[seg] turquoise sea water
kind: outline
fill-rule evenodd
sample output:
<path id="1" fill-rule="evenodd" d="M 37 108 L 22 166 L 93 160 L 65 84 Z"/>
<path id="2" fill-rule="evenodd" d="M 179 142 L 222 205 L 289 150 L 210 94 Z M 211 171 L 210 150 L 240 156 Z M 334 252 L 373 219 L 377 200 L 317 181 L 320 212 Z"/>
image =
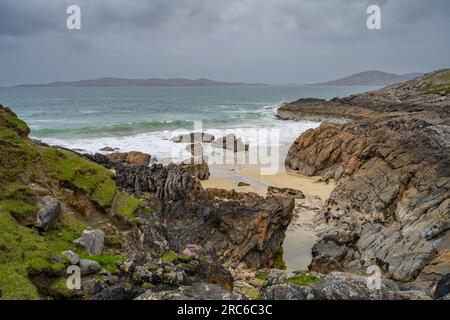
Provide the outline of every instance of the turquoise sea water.
<path id="1" fill-rule="evenodd" d="M 164 157 L 168 156 L 167 151 L 171 146 L 169 139 L 173 130 L 180 129 L 193 130 L 193 121 L 202 121 L 205 130 L 220 134 L 219 130 L 270 127 L 277 127 L 284 131 L 281 144 L 290 144 L 303 131 L 318 124 L 314 123 L 298 123 L 286 122 L 275 119 L 274 111 L 279 104 L 286 101 L 292 101 L 303 97 L 330 98 L 375 89 L 368 87 L 277 86 L 234 86 L 230 87 L 163 87 L 77 88 L 63 87 L 59 88 L 29 87 L 0 88 L 0 103 L 11 107 L 31 128 L 31 136 L 49 143 L 94 152 L 106 146 L 118 147 L 122 150 L 141 150 Z"/>

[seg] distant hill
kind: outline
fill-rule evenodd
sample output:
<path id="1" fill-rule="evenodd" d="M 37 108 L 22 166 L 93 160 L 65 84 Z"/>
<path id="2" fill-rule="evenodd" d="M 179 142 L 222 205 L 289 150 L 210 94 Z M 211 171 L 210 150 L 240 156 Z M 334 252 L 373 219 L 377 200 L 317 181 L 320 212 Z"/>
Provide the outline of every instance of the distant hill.
<path id="1" fill-rule="evenodd" d="M 208 79 L 196 79 L 196 80 L 180 78 L 172 79 L 159 79 L 155 78 L 149 79 L 135 79 L 113 78 L 98 78 L 100 79 L 75 81 L 69 82 L 63 81 L 53 82 L 45 84 L 25 84 L 15 86 L 17 87 L 142 87 L 165 86 L 232 86 L 255 85 L 263 85 L 263 84 L 235 82 L 221 82 Z"/>
<path id="2" fill-rule="evenodd" d="M 418 73 L 410 73 L 401 75 L 390 73 L 383 72 L 379 71 L 367 71 L 354 74 L 346 77 L 331 81 L 313 84 L 313 85 L 330 86 L 384 86 L 406 81 L 410 80 L 423 75 L 424 74 Z"/>

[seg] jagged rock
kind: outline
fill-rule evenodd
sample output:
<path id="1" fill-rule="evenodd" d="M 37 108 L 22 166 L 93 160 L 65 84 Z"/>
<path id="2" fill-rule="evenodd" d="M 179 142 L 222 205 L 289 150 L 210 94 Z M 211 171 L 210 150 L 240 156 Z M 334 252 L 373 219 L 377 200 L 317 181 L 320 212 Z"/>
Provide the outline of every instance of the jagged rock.
<path id="1" fill-rule="evenodd" d="M 423 268 L 429 263 L 435 254 L 435 250 L 433 244 L 425 239 L 416 231 L 405 236 L 401 232 L 383 226 L 378 224 L 365 224 L 356 245 L 363 256 L 375 257 L 389 265 L 388 274 L 392 279 L 402 281 L 410 281 L 415 279 Z"/>
<path id="2" fill-rule="evenodd" d="M 144 292 L 143 288 L 130 286 L 126 284 L 117 284 L 109 286 L 97 293 L 91 298 L 94 300 L 130 300 L 142 294 Z"/>
<path id="3" fill-rule="evenodd" d="M 100 151 L 107 152 L 114 152 L 119 150 L 118 148 L 114 148 L 110 147 L 106 146 L 108 147 L 101 148 Z"/>
<path id="4" fill-rule="evenodd" d="M 207 133 L 199 132 L 194 132 L 196 133 L 184 134 L 180 135 L 170 139 L 170 141 L 178 143 L 191 143 L 202 142 L 209 143 L 215 140 L 215 136 Z"/>
<path id="5" fill-rule="evenodd" d="M 262 291 L 263 297 L 267 299 L 286 300 L 432 300 L 425 292 L 415 290 L 413 291 L 401 291 L 395 283 L 387 279 L 381 279 L 380 289 L 372 288 L 368 285 L 368 277 L 344 273 L 334 272 L 327 275 L 322 283 L 315 285 L 305 286 L 301 286 L 293 284 L 278 284 L 267 287 Z"/>
<path id="6" fill-rule="evenodd" d="M 80 260 L 80 258 L 77 254 L 70 250 L 65 250 L 67 251 L 63 251 L 62 253 L 69 261 L 71 265 L 75 265 L 79 264 Z"/>
<path id="7" fill-rule="evenodd" d="M 436 256 L 422 271 L 419 276 L 415 281 L 420 287 L 426 290 L 432 290 L 436 283 L 448 274 L 450 273 L 450 250 L 443 250 L 445 251 L 438 252 Z"/>
<path id="8" fill-rule="evenodd" d="M 245 187 L 250 186 L 250 184 L 245 182 L 241 182 L 243 181 L 240 182 L 236 185 L 239 187 Z"/>
<path id="9" fill-rule="evenodd" d="M 302 99 L 292 103 L 281 105 L 277 116 L 284 119 L 304 119 L 308 118 L 329 119 L 339 124 L 323 123 L 319 128 L 306 131 L 291 146 L 285 163 L 287 168 L 309 176 L 320 175 L 327 179 L 334 178 L 338 183 L 320 214 L 320 221 L 325 222 L 328 226 L 321 236 L 325 240 L 330 240 L 341 246 L 350 248 L 349 254 L 340 261 L 327 255 L 314 256 L 311 268 L 321 270 L 356 270 L 370 260 L 381 266 L 391 278 L 402 281 L 412 281 L 432 261 L 437 252 L 433 244 L 445 236 L 450 227 L 450 200 L 448 196 L 450 189 L 450 118 L 449 114 L 450 100 L 448 95 L 440 96 L 428 88 L 439 84 L 450 75 L 450 70 L 440 70 L 408 82 L 387 87 L 380 90 L 327 101 Z M 424 272 L 417 281 L 429 288 L 440 278 L 436 276 L 445 270 L 445 262 L 440 262 L 435 265 L 439 269 L 437 274 L 430 270 Z M 356 122 L 348 123 L 349 118 Z"/>
<path id="10" fill-rule="evenodd" d="M 196 143 L 189 144 L 185 147 L 186 151 L 190 152 L 194 157 L 202 157 L 203 155 L 203 147 L 201 143 L 196 142 Z"/>
<path id="11" fill-rule="evenodd" d="M 176 290 L 164 291 L 155 292 L 150 290 L 141 295 L 136 298 L 136 300 L 241 300 L 248 299 L 244 295 L 227 291 L 217 285 L 201 283 L 197 283 L 190 286 L 186 286 L 180 287 Z"/>
<path id="12" fill-rule="evenodd" d="M 340 261 L 346 256 L 347 252 L 348 251 L 346 247 L 338 245 L 332 241 L 331 241 L 322 240 L 316 243 L 315 243 L 312 249 L 312 255 L 314 256 L 325 255 L 338 261 Z"/>
<path id="13" fill-rule="evenodd" d="M 289 188 L 280 188 L 273 186 L 269 186 L 267 190 L 267 195 L 270 196 L 285 196 L 292 197 L 296 199 L 304 199 L 305 197 L 303 193 L 299 190 L 297 190 Z"/>
<path id="14" fill-rule="evenodd" d="M 90 275 L 98 273 L 101 269 L 101 265 L 96 261 L 87 259 L 80 259 L 79 263 L 80 269 L 82 275 Z"/>
<path id="15" fill-rule="evenodd" d="M 90 154 L 84 154 L 83 156 L 89 160 L 97 163 L 107 168 L 112 168 L 116 169 L 120 166 L 149 166 L 152 159 L 150 155 L 141 152 L 133 151 L 131 152 L 113 152 L 106 155 L 100 153 Z"/>
<path id="16" fill-rule="evenodd" d="M 234 152 L 241 152 L 248 151 L 249 149 L 249 145 L 244 143 L 241 138 L 237 138 L 234 134 L 229 134 L 224 137 L 218 139 L 212 142 L 211 145 L 215 148 L 219 148 L 224 149 L 231 150 Z"/>
<path id="17" fill-rule="evenodd" d="M 447 199 L 450 188 L 450 160 L 447 147 L 436 134 L 433 126 L 422 120 L 393 119 L 381 122 L 340 125 L 322 124 L 320 128 L 306 132 L 296 141 L 289 152 L 286 163 L 289 168 L 310 175 L 331 174 L 338 182 L 322 212 L 324 220 L 337 229 L 336 233 L 348 235 L 347 246 L 360 237 L 358 249 L 364 257 L 376 257 L 389 266 L 389 275 L 394 279 L 405 281 L 412 281 L 432 259 L 435 252 L 431 240 L 442 235 L 449 229 L 450 213 L 450 199 Z M 364 229 L 370 240 L 370 232 L 362 227 L 367 224 L 375 228 L 376 221 L 386 224 L 399 223 L 397 227 L 384 229 L 383 236 L 378 235 L 376 249 L 368 245 L 361 234 Z M 395 240 L 401 243 L 395 245 Z"/>
<path id="18" fill-rule="evenodd" d="M 205 180 L 209 179 L 210 175 L 209 167 L 207 163 L 203 157 L 194 157 L 190 159 L 188 159 L 183 161 L 180 166 L 185 169 L 191 172 L 191 174 L 201 180 Z"/>
<path id="19" fill-rule="evenodd" d="M 151 156 L 142 152 L 132 151 L 133 152 L 128 152 L 124 153 L 116 152 L 109 154 L 106 156 L 113 165 L 116 166 L 120 164 L 124 165 L 139 166 L 147 166 L 150 164 Z"/>
<path id="20" fill-rule="evenodd" d="M 123 167 L 117 171 L 117 184 L 131 193 L 139 194 L 146 192 L 154 193 L 156 197 L 162 201 L 162 207 L 159 213 L 166 227 L 167 238 L 170 244 L 178 251 L 182 251 L 189 244 L 197 244 L 202 246 L 206 252 L 211 252 L 219 261 L 231 266 L 242 264 L 252 268 L 256 268 L 270 264 L 284 238 L 284 233 L 292 218 L 292 213 L 294 202 L 293 198 L 279 197 L 262 198 L 254 194 L 240 194 L 223 190 L 203 190 L 198 180 L 192 177 L 190 172 L 176 165 L 172 164 L 166 167 L 161 166 L 141 167 Z"/>
<path id="21" fill-rule="evenodd" d="M 217 256 L 219 261 L 228 266 L 235 266 L 242 264 L 252 268 L 258 268 L 271 263 L 277 250 L 284 238 L 284 232 L 291 220 L 294 201 L 290 198 L 264 198 L 254 194 L 242 194 L 231 191 L 208 189 L 208 196 L 210 200 L 201 197 L 195 200 L 195 205 L 178 202 L 166 207 L 163 213 L 163 217 L 167 225 L 169 242 L 176 244 L 180 248 L 189 243 L 201 244 L 207 252 L 212 252 Z"/>
<path id="22" fill-rule="evenodd" d="M 109 169 L 113 168 L 114 165 L 113 164 L 108 158 L 106 155 L 100 153 L 97 153 L 93 154 L 84 154 L 84 157 L 91 161 L 99 164 Z"/>
<path id="23" fill-rule="evenodd" d="M 104 232 L 98 229 L 90 230 L 92 229 L 87 229 L 82 232 L 81 237 L 73 241 L 74 244 L 81 248 L 85 250 L 91 255 L 97 255 L 102 253 L 104 245 Z"/>
<path id="24" fill-rule="evenodd" d="M 449 273 L 438 282 L 436 287 L 435 296 L 436 299 L 439 299 L 445 296 L 450 294 L 450 273 Z"/>
<path id="25" fill-rule="evenodd" d="M 43 231 L 47 231 L 53 227 L 57 219 L 61 212 L 61 206 L 58 200 L 49 196 L 47 196 L 39 200 L 39 211 L 37 214 L 37 218 L 36 227 Z"/>

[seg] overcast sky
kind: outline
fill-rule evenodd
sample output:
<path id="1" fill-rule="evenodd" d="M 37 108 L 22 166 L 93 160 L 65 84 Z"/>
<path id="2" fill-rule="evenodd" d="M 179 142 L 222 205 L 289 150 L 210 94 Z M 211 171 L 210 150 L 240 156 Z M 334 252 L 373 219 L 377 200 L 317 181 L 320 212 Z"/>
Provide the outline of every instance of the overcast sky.
<path id="1" fill-rule="evenodd" d="M 423 72 L 450 66 L 450 1 L 442 0 L 187 0 L 0 0 L 0 86 L 24 83 L 36 83 L 60 80 L 80 80 L 107 76 L 135 78 L 170 77 L 209 78 L 217 80 L 275 83 L 308 83 L 332 79 L 360 71 L 379 70 L 398 73 Z M 382 30 L 369 31 L 366 27 L 366 10 L 369 4 L 380 4 L 382 12 Z M 66 7 L 71 4 L 78 4 L 82 11 L 82 30 L 68 30 L 66 26 Z"/>

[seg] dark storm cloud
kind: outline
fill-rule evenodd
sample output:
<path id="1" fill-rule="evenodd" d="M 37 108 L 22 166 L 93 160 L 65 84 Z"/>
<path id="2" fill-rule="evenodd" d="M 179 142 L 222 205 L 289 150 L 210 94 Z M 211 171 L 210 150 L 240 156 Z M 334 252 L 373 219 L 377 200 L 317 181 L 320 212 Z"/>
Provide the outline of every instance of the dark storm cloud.
<path id="1" fill-rule="evenodd" d="M 442 0 L 246 0 L 55 0 L 0 0 L 0 71 L 5 76 L 1 77 L 0 85 L 28 82 L 40 82 L 109 76 L 138 77 L 207 77 L 223 80 L 278 82 L 313 82 L 368 69 L 379 69 L 395 72 L 425 71 L 450 65 L 448 55 L 450 48 L 448 33 L 450 29 L 450 1 Z M 82 10 L 82 31 L 70 31 L 65 28 L 66 8 L 70 4 L 79 4 Z M 382 9 L 382 30 L 370 31 L 366 28 L 366 9 L 369 4 L 379 4 Z"/>

